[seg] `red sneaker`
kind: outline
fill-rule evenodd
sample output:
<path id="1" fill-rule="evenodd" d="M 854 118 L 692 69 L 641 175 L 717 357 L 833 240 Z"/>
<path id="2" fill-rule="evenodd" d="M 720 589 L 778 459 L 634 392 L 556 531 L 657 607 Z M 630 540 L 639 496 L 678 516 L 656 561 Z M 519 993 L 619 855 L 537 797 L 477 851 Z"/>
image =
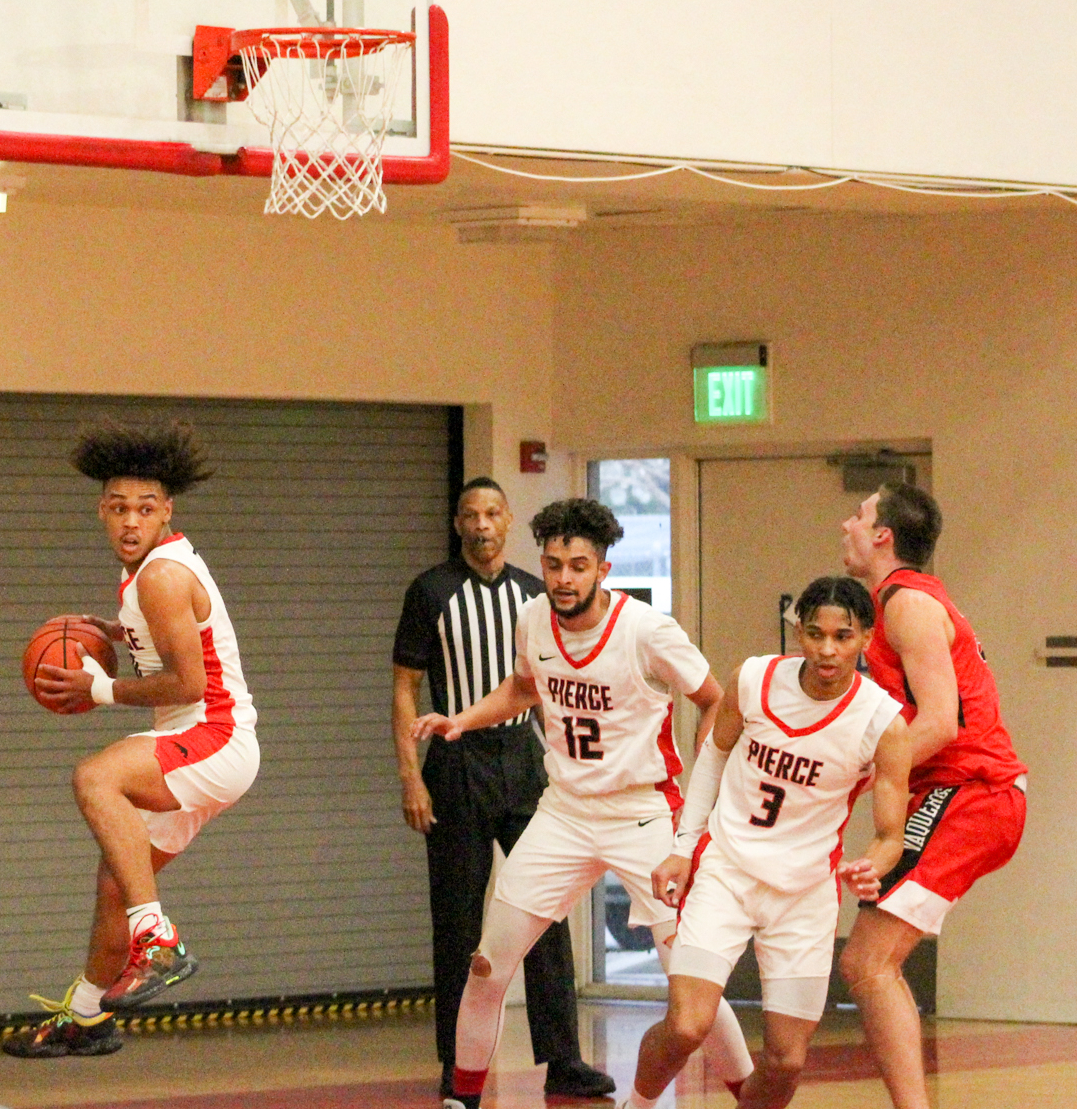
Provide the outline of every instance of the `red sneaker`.
<path id="1" fill-rule="evenodd" d="M 173 925 L 171 938 L 165 939 L 149 930 L 144 931 L 132 939 L 129 961 L 126 968 L 101 999 L 102 1008 L 110 1011 L 131 1009 L 158 995 L 169 987 L 191 976 L 198 968 L 197 959 L 187 951 Z"/>

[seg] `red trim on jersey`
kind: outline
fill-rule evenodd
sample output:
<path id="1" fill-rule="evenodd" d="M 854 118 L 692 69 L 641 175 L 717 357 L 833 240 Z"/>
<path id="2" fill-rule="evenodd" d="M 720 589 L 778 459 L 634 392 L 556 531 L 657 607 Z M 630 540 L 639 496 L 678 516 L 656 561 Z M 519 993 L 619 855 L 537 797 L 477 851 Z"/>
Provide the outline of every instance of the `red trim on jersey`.
<path id="1" fill-rule="evenodd" d="M 615 604 L 609 617 L 607 625 L 599 641 L 583 660 L 577 661 L 567 654 L 562 641 L 556 612 L 551 603 L 551 625 L 555 641 L 565 661 L 575 669 L 580 669 L 594 661 L 602 651 L 612 632 L 620 612 L 628 598 L 628 594 L 619 594 L 619 599 Z"/>
<path id="2" fill-rule="evenodd" d="M 671 701 L 657 737 L 657 744 L 662 755 L 667 773 L 667 778 L 663 781 L 655 783 L 655 789 L 664 794 L 672 812 L 678 811 L 685 803 L 675 776 L 682 772 L 683 764 L 677 752 L 673 736 L 673 705 Z"/>
<path id="3" fill-rule="evenodd" d="M 854 677 L 850 687 L 835 707 L 823 718 L 814 724 L 805 728 L 795 729 L 788 726 L 770 709 L 768 701 L 772 675 L 778 663 L 791 656 L 778 656 L 771 660 L 766 669 L 762 683 L 761 696 L 761 706 L 764 713 L 771 722 L 781 729 L 783 733 L 792 738 L 809 735 L 821 730 L 838 718 L 856 696 L 862 681 L 860 673 L 854 671 Z"/>
<path id="4" fill-rule="evenodd" d="M 122 604 L 123 594 L 132 581 L 136 578 L 139 571 L 145 563 L 145 558 L 133 575 L 131 573 L 125 580 L 121 581 L 118 592 L 121 606 Z M 185 536 L 181 533 L 175 533 L 163 540 L 147 553 L 147 559 L 152 551 L 165 544 L 182 539 Z"/>
<path id="5" fill-rule="evenodd" d="M 207 683 L 203 696 L 205 707 L 206 722 L 214 724 L 234 725 L 233 711 L 236 702 L 223 683 L 223 668 L 216 651 L 211 628 L 207 627 L 200 632 Z"/>
<path id="6" fill-rule="evenodd" d="M 692 854 L 689 876 L 683 893 L 677 908 L 677 923 L 679 927 L 681 914 L 689 893 L 693 885 L 702 855 L 712 838 L 709 832 L 705 830 L 697 844 Z"/>
<path id="7" fill-rule="evenodd" d="M 848 799 L 848 812 L 845 820 L 837 831 L 837 843 L 830 855 L 831 870 L 834 871 L 841 861 L 843 853 L 843 836 L 852 814 L 856 801 L 870 780 L 870 775 L 862 778 L 850 792 Z M 839 905 L 841 896 L 841 884 L 839 878 L 838 887 Z"/>

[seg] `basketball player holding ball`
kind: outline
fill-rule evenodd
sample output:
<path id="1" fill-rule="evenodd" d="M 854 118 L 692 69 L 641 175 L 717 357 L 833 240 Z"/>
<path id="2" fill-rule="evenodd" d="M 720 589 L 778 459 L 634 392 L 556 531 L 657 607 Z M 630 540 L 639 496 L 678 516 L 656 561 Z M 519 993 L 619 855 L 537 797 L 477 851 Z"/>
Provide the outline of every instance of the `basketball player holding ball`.
<path id="1" fill-rule="evenodd" d="M 239 799 L 254 780 L 259 766 L 255 711 L 244 681 L 235 635 L 221 596 L 203 560 L 184 536 L 171 530 L 173 497 L 211 476 L 189 426 L 176 422 L 142 431 L 108 422 L 83 434 L 70 459 L 77 470 L 102 484 L 98 511 L 110 544 L 122 567 L 119 619 L 84 617 L 114 640 L 127 642 L 137 677 L 113 679 L 87 654 L 80 670 L 41 665 L 36 680 L 39 701 L 59 712 L 70 711 L 91 698 L 94 703 L 154 707 L 154 729 L 130 735 L 84 760 L 74 770 L 75 799 L 101 850 L 87 964 L 61 1002 L 47 1002 L 52 1017 L 3 1041 L 4 1052 L 21 1057 L 109 1054 L 123 1046 L 112 1013 L 138 1006 L 194 972 L 198 965 L 161 907 L 154 875 L 189 844 L 203 824 Z"/>

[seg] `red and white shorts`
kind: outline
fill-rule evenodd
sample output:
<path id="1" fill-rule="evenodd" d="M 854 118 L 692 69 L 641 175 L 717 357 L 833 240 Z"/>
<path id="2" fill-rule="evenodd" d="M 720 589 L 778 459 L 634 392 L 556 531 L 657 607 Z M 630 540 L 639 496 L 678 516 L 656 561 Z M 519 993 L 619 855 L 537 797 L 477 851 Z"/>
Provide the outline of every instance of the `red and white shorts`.
<path id="1" fill-rule="evenodd" d="M 884 879 L 878 902 L 860 902 L 862 908 L 875 904 L 927 934 L 938 935 L 947 912 L 981 877 L 1005 865 L 1017 850 L 1025 824 L 1025 778 L 1023 774 L 1013 786 L 1000 788 L 976 781 L 957 786 L 938 787 L 912 796 L 905 826 L 905 850 L 899 863 Z"/>
<path id="2" fill-rule="evenodd" d="M 155 754 L 169 789 L 181 806 L 178 810 L 163 812 L 139 810 L 149 831 L 151 845 L 166 853 L 177 854 L 183 851 L 205 823 L 233 804 L 247 791 L 257 775 L 260 759 L 258 743 L 254 732 L 229 725 L 198 724 L 188 729 L 139 733 L 156 737 Z"/>

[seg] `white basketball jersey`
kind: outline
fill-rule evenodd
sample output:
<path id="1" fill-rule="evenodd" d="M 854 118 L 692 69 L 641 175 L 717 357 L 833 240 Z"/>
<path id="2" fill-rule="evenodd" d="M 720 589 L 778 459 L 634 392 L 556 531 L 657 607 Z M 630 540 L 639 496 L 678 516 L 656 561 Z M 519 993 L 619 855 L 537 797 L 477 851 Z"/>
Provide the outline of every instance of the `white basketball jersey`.
<path id="1" fill-rule="evenodd" d="M 675 777 L 683 767 L 672 731 L 672 694 L 654 689 L 641 673 L 636 641 L 639 622 L 650 607 L 614 590 L 607 624 L 597 644 L 583 658 L 573 659 L 565 649 L 557 619 L 545 594 L 528 602 L 517 629 L 527 638 L 519 644 L 541 697 L 548 748 L 544 763 L 551 781 L 577 795 L 607 794 L 635 787 L 653 787 L 671 810 L 684 804 Z M 698 656 L 705 674 L 707 663 Z"/>
<path id="2" fill-rule="evenodd" d="M 152 641 L 148 625 L 139 605 L 138 580 L 143 569 L 153 560 L 166 559 L 178 562 L 192 571 L 209 596 L 211 604 L 209 619 L 197 625 L 202 641 L 207 684 L 202 701 L 192 704 L 155 707 L 154 727 L 161 731 L 185 729 L 199 723 L 229 724 L 254 731 L 257 716 L 243 676 L 235 634 L 222 598 L 205 563 L 182 533 L 176 533 L 151 550 L 134 575 L 124 574 L 121 582 L 119 618 L 136 672 L 140 677 L 161 671 L 163 664 Z"/>
<path id="3" fill-rule="evenodd" d="M 707 826 L 711 836 L 724 853 L 747 873 L 776 889 L 792 892 L 811 887 L 828 877 L 842 857 L 842 835 L 857 796 L 867 783 L 878 738 L 899 713 L 901 706 L 872 681 L 857 673 L 846 695 L 834 701 L 816 701 L 803 692 L 798 679 L 803 658 L 766 656 L 747 659 L 741 667 L 738 694 L 744 728 L 725 766 L 718 799 Z"/>

